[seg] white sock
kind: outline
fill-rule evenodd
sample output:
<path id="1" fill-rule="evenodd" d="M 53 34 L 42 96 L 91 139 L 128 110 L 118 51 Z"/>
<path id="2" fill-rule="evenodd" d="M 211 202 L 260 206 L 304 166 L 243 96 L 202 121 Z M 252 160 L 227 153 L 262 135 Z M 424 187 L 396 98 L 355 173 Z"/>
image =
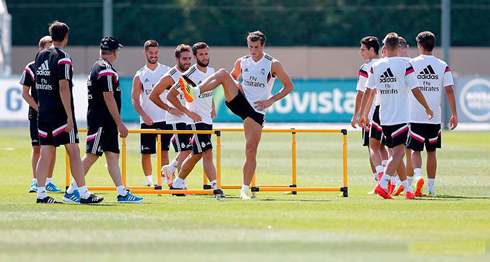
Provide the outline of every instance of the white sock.
<path id="1" fill-rule="evenodd" d="M 147 186 L 148 185 L 152 185 L 153 184 L 152 175 L 148 175 L 150 176 L 145 176 Z"/>
<path id="2" fill-rule="evenodd" d="M 382 166 L 385 167 L 386 167 L 388 160 L 382 160 Z"/>
<path id="3" fill-rule="evenodd" d="M 247 191 L 248 193 L 249 189 L 249 186 L 247 185 L 242 185 L 241 191 Z"/>
<path id="4" fill-rule="evenodd" d="M 391 185 L 396 185 L 396 176 L 392 176 L 390 179 Z"/>
<path id="5" fill-rule="evenodd" d="M 404 187 L 404 191 L 406 192 L 410 192 L 413 193 L 413 191 L 410 186 L 407 180 L 405 180 L 401 182 Z"/>
<path id="6" fill-rule="evenodd" d="M 42 187 L 38 187 L 37 196 L 37 198 L 41 199 L 47 197 L 47 193 L 45 188 L 44 186 Z"/>
<path id="7" fill-rule="evenodd" d="M 428 189 L 430 192 L 434 192 L 435 180 L 435 178 L 431 179 L 430 177 L 428 180 Z"/>
<path id="8" fill-rule="evenodd" d="M 46 179 L 46 184 L 48 184 L 52 182 L 52 178 L 47 177 L 49 178 Z"/>
<path id="9" fill-rule="evenodd" d="M 185 182 L 185 180 L 180 178 L 181 177 L 177 177 L 174 182 L 172 186 L 172 187 L 177 188 L 184 188 Z"/>
<path id="10" fill-rule="evenodd" d="M 33 178 L 33 183 L 36 183 L 37 185 L 37 178 Z"/>
<path id="11" fill-rule="evenodd" d="M 121 186 L 116 186 L 117 194 L 124 197 L 125 196 L 127 195 L 127 191 L 124 186 L 125 185 L 119 185 Z"/>
<path id="12" fill-rule="evenodd" d="M 178 157 L 174 158 L 170 164 L 168 165 L 168 169 L 170 173 L 176 172 L 175 171 L 177 168 L 178 162 L 177 158 Z"/>
<path id="13" fill-rule="evenodd" d="M 414 178 L 415 177 L 411 176 L 413 177 L 407 176 L 407 180 L 409 185 L 411 186 Z"/>
<path id="14" fill-rule="evenodd" d="M 378 181 L 378 176 L 376 172 L 374 173 L 373 174 L 374 179 L 377 183 Z"/>
<path id="15" fill-rule="evenodd" d="M 381 179 L 380 184 L 381 188 L 386 189 L 387 189 L 388 183 L 389 180 L 390 182 L 391 176 L 385 173 Z"/>
<path id="16" fill-rule="evenodd" d="M 89 193 L 88 189 L 86 185 L 78 188 L 79 189 L 80 197 L 86 199 L 90 196 L 90 191 Z"/>
<path id="17" fill-rule="evenodd" d="M 199 85 L 193 88 L 194 93 L 194 97 L 198 97 L 200 94 L 200 90 Z"/>
<path id="18" fill-rule="evenodd" d="M 420 179 L 422 176 L 422 172 L 421 168 L 416 168 L 412 171 L 414 171 L 414 175 L 415 179 L 416 180 Z"/>
<path id="19" fill-rule="evenodd" d="M 384 167 L 381 165 L 379 165 L 375 167 L 376 171 L 378 175 L 382 172 L 384 172 Z"/>
<path id="20" fill-rule="evenodd" d="M 217 180 L 213 180 L 212 182 L 211 180 L 211 185 L 215 191 L 217 188 Z"/>
<path id="21" fill-rule="evenodd" d="M 69 187 L 66 191 L 67 194 L 71 194 L 76 190 L 78 189 L 77 183 L 76 183 L 75 179 L 72 179 L 72 180 Z"/>

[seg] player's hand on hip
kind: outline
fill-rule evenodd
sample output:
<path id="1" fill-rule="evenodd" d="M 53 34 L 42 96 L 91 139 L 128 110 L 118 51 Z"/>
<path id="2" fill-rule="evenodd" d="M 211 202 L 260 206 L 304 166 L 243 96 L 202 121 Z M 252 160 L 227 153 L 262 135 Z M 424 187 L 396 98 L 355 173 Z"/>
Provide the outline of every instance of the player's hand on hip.
<path id="1" fill-rule="evenodd" d="M 195 122 L 198 122 L 202 120 L 200 116 L 196 113 L 194 112 L 190 112 L 188 116 Z"/>
<path id="2" fill-rule="evenodd" d="M 355 116 L 353 116 L 351 120 L 351 126 L 356 129 L 357 128 L 356 124 L 357 120 L 357 115 Z"/>
<path id="3" fill-rule="evenodd" d="M 152 126 L 154 122 L 152 121 L 151 117 L 147 116 L 149 115 L 145 115 L 143 116 L 142 117 L 142 118 L 145 124 L 149 126 Z"/>
<path id="4" fill-rule="evenodd" d="M 73 130 L 74 124 L 73 120 L 70 116 L 68 119 L 67 117 L 67 126 L 65 130 L 65 132 L 69 133 L 70 132 Z"/>
<path id="5" fill-rule="evenodd" d="M 120 134 L 120 137 L 125 138 L 128 136 L 128 130 L 124 124 L 122 123 L 117 126 L 117 127 Z"/>
<path id="6" fill-rule="evenodd" d="M 268 100 L 260 101 L 255 102 L 255 108 L 261 111 L 263 111 L 269 107 L 273 104 L 273 101 L 269 99 Z"/>
<path id="7" fill-rule="evenodd" d="M 180 116 L 184 115 L 184 113 L 178 109 L 176 108 L 170 108 L 168 112 L 173 115 L 177 116 L 181 117 Z"/>
<path id="8" fill-rule="evenodd" d="M 433 117 L 433 111 L 429 108 L 430 109 L 426 109 L 426 112 L 429 117 L 428 119 L 431 120 Z"/>
<path id="9" fill-rule="evenodd" d="M 450 130 L 454 130 L 457 127 L 458 123 L 458 117 L 453 115 L 450 119 Z"/>

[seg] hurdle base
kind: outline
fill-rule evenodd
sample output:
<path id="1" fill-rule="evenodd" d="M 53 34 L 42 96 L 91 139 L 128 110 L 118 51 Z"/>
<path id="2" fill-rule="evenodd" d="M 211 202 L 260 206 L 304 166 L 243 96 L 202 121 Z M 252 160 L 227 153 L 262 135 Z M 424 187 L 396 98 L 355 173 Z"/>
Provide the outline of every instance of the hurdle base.
<path id="1" fill-rule="evenodd" d="M 340 191 L 343 192 L 343 197 L 348 197 L 348 187 L 342 187 L 341 186 Z"/>
<path id="2" fill-rule="evenodd" d="M 212 189 L 212 186 L 207 184 L 204 184 L 203 187 L 204 190 L 207 190 Z"/>

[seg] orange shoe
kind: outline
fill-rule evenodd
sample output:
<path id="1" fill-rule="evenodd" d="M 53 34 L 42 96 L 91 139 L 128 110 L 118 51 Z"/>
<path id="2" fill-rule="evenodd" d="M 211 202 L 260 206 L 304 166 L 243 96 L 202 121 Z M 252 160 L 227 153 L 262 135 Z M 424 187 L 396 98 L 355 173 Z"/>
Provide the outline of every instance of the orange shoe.
<path id="1" fill-rule="evenodd" d="M 384 173 L 385 172 L 380 172 L 378 175 L 378 185 L 379 183 L 380 182 L 382 177 L 383 177 Z"/>
<path id="2" fill-rule="evenodd" d="M 375 188 L 375 192 L 379 195 L 385 199 L 392 199 L 392 198 L 385 189 L 381 188 L 381 186 L 379 185 Z"/>
<path id="3" fill-rule="evenodd" d="M 425 181 L 424 180 L 423 178 L 419 178 L 418 180 L 417 178 L 416 185 L 415 196 L 417 197 L 421 197 L 423 196 L 422 191 L 423 186 Z"/>
<path id="4" fill-rule="evenodd" d="M 414 199 L 415 197 L 413 193 L 409 191 L 407 191 L 405 195 L 406 198 L 409 199 Z"/>
<path id="5" fill-rule="evenodd" d="M 395 192 L 391 195 L 394 196 L 399 196 L 404 190 L 404 186 L 400 183 L 394 191 Z"/>

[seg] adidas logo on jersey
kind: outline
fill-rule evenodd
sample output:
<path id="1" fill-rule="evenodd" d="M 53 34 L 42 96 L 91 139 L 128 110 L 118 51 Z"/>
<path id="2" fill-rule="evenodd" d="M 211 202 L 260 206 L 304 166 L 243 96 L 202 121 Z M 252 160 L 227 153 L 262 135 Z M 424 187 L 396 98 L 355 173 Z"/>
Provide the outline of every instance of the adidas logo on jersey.
<path id="1" fill-rule="evenodd" d="M 145 79 L 144 83 L 148 83 L 150 80 L 149 79 Z"/>
<path id="2" fill-rule="evenodd" d="M 434 79 L 438 79 L 438 75 L 435 72 L 431 66 L 432 65 L 429 65 L 424 69 L 417 75 L 417 79 L 429 79 L 427 80 Z"/>
<path id="3" fill-rule="evenodd" d="M 249 72 L 248 68 L 245 68 L 244 72 Z"/>
<path id="4" fill-rule="evenodd" d="M 50 72 L 48 62 L 48 60 L 45 60 L 37 70 L 36 73 L 36 75 L 45 76 L 50 76 Z"/>
<path id="5" fill-rule="evenodd" d="M 380 77 L 380 83 L 396 82 L 398 80 L 394 76 L 390 68 L 388 68 Z"/>

